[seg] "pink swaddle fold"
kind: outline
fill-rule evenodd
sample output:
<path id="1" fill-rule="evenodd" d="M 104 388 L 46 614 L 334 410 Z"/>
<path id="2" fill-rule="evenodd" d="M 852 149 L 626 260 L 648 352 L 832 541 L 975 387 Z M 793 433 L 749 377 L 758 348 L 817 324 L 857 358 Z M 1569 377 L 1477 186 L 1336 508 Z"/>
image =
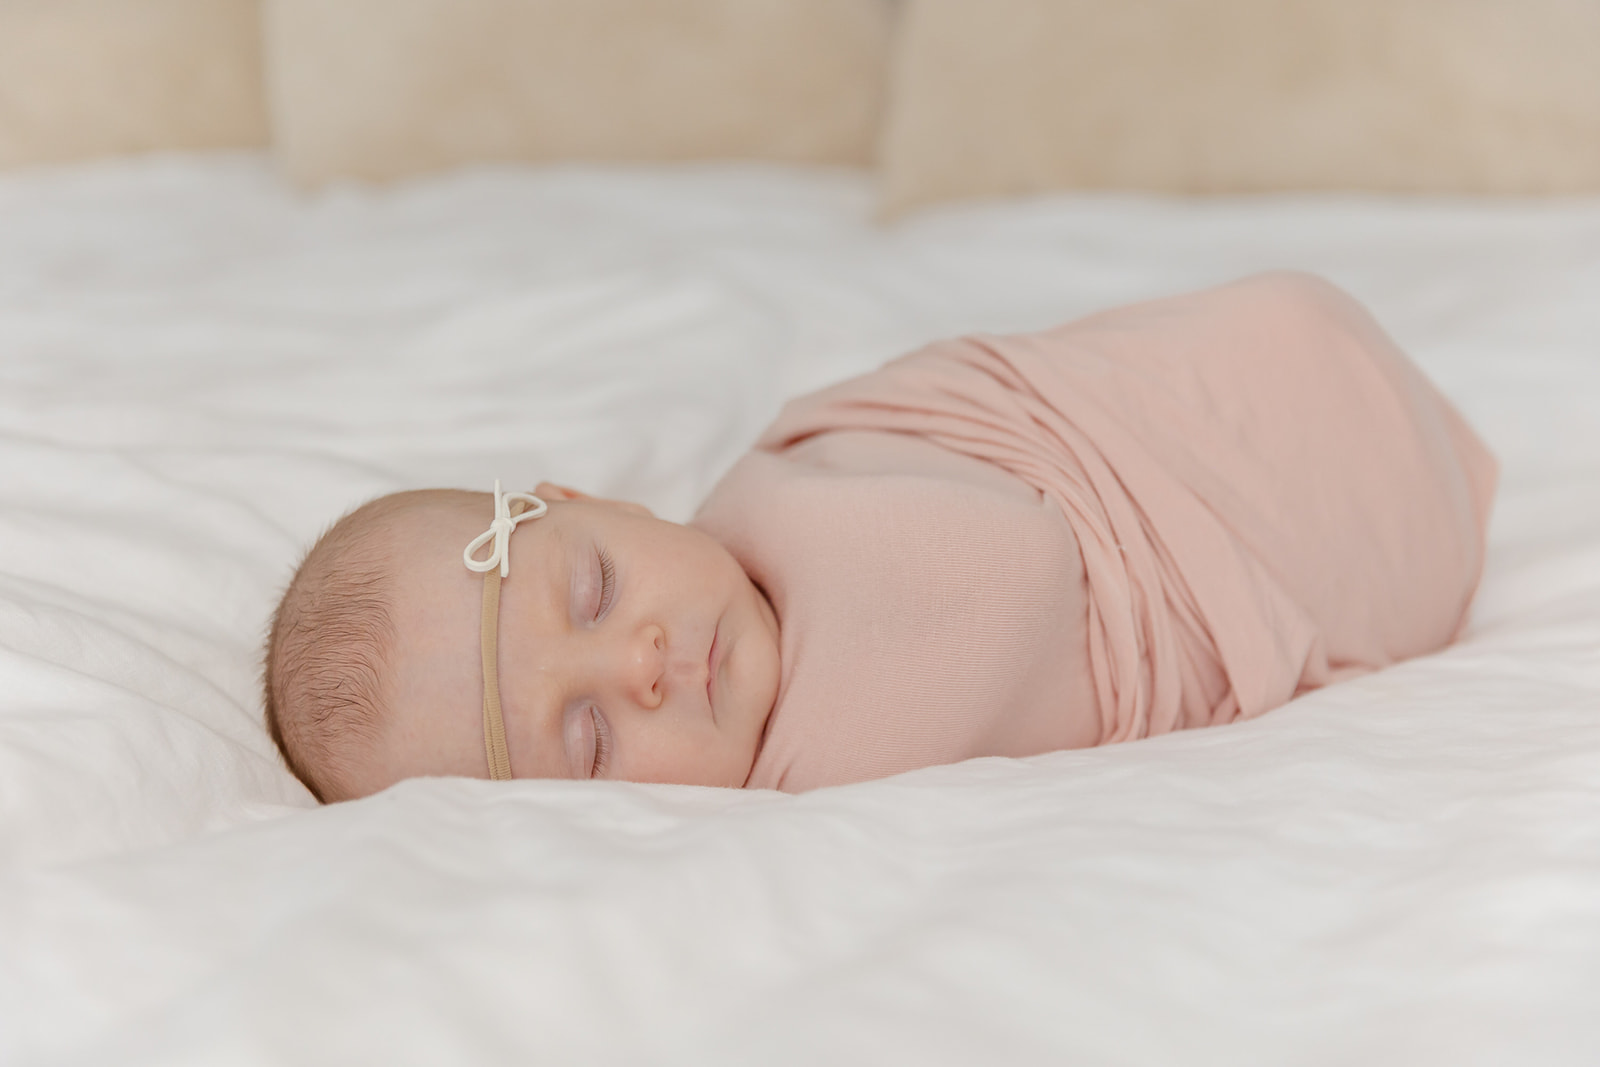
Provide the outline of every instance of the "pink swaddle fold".
<path id="1" fill-rule="evenodd" d="M 1020 652 L 1019 664 L 1053 661 L 1088 675 L 1093 700 L 1061 698 L 1058 715 L 1092 722 L 1064 722 L 1053 738 L 1030 710 L 1020 725 L 1029 742 L 1007 737 L 1006 708 L 968 702 L 974 728 L 965 738 L 945 723 L 946 744 L 926 762 L 1135 738 L 1261 714 L 1311 687 L 1440 648 L 1461 630 L 1481 571 L 1496 465 L 1479 439 L 1356 302 L 1324 281 L 1296 274 L 1271 274 L 1203 292 L 1114 310 L 1038 334 L 943 341 L 789 405 L 758 443 L 761 486 L 737 466 L 696 519 L 726 542 L 770 593 L 777 583 L 798 611 L 779 611 L 784 626 L 826 627 L 830 621 L 807 605 L 849 603 L 847 591 L 815 596 L 785 578 L 782 554 L 839 555 L 849 545 L 794 529 L 794 515 L 777 532 L 740 508 L 781 509 L 784 456 L 803 456 L 832 434 L 857 442 L 858 463 L 833 450 L 832 469 L 868 475 L 883 466 L 869 454 L 892 434 L 910 437 L 1018 480 L 1071 529 L 1058 568 L 1081 586 L 1082 647 Z M 893 733 L 921 728 L 916 707 L 857 708 L 873 721 L 866 738 L 853 736 L 836 707 L 819 711 L 790 701 L 842 700 L 849 683 L 825 684 L 829 670 L 903 670 L 890 641 L 875 651 L 874 663 L 790 662 L 752 783 L 801 788 L 905 769 L 903 759 L 813 761 L 807 749 L 852 744 L 891 754 Z M 937 584 L 954 590 L 985 568 L 948 555 L 937 560 Z M 900 626 L 902 645 L 947 635 L 950 619 Z M 1000 692 L 999 702 L 1049 708 L 1050 693 Z M 989 622 L 969 606 L 960 626 L 982 628 Z M 812 558 L 803 569 L 815 584 L 827 560 Z M 955 492 L 952 507 L 984 507 L 983 501 Z M 1036 637 L 1061 641 L 1062 626 L 1051 621 Z M 861 506 L 861 521 L 886 526 L 883 514 Z M 986 547 L 999 558 L 1010 551 L 1003 534 Z M 774 765 L 765 746 L 777 744 L 783 766 Z M 1038 684 L 1063 686 L 1045 670 Z M 952 677 L 974 665 L 952 663 Z"/>

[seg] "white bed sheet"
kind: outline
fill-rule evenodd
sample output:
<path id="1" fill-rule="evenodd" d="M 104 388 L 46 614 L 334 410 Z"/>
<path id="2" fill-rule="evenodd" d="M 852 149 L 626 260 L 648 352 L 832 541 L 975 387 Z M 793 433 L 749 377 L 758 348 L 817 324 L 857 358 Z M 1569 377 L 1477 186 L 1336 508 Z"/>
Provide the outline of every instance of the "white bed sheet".
<path id="1" fill-rule="evenodd" d="M 255 157 L 150 159 L 0 177 L 0 1063 L 556 1063 L 1593 1064 L 1600 1061 L 1600 201 L 1517 206 L 1329 197 L 1185 202 L 1081 196 L 953 209 L 883 229 L 862 175 L 759 169 L 481 171 L 390 190 L 295 196 Z M 1449 652 L 1317 693 L 1252 723 L 1090 751 L 959 765 L 801 797 L 582 783 L 415 781 L 365 801 L 319 810 L 278 764 L 259 722 L 258 647 L 266 615 L 302 546 L 346 506 L 399 487 L 554 479 L 640 500 L 680 520 L 787 397 L 947 333 L 1038 327 L 1101 307 L 1282 265 L 1322 272 L 1363 299 L 1477 424 L 1505 463 L 1487 576 L 1467 641 Z"/>

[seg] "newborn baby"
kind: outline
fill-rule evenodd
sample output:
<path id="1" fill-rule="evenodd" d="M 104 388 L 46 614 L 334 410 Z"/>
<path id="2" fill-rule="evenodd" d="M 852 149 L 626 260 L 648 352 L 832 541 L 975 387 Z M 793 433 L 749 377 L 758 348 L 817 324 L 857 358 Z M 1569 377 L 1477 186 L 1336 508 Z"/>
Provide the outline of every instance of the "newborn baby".
<path id="1" fill-rule="evenodd" d="M 1442 647 L 1461 631 L 1480 572 L 1496 465 L 1471 430 L 1352 299 L 1313 277 L 1273 273 L 1205 292 L 1119 309 L 1038 334 L 945 341 L 791 404 L 685 526 L 661 521 L 639 506 L 541 483 L 532 494 L 435 490 L 384 496 L 340 520 L 307 554 L 275 614 L 266 656 L 267 722 L 292 771 L 324 802 L 365 796 L 412 776 L 607 778 L 800 791 L 980 756 L 1020 756 L 1148 736 L 1259 715 L 1307 690 Z"/>

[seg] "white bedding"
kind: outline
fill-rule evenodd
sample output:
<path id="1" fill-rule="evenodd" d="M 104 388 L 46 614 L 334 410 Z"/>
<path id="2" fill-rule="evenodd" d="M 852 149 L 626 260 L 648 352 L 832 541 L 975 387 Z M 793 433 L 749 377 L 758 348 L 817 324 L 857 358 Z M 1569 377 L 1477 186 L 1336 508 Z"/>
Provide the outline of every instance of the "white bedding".
<path id="1" fill-rule="evenodd" d="M 760 169 L 479 172 L 402 188 L 297 198 L 256 158 L 162 159 L 0 177 L 0 1064 L 531 1063 L 1595 1064 L 1600 1061 L 1600 201 L 1518 206 L 1341 198 L 1185 202 L 1099 196 L 960 208 L 880 229 L 860 175 Z M 279 765 L 259 722 L 258 647 L 266 616 L 302 547 L 346 506 L 397 487 L 562 480 L 683 517 L 787 397 L 947 333 L 1039 327 L 1097 308 L 1280 265 L 1322 272 L 1363 299 L 1478 426 L 1505 463 L 1487 575 L 1467 642 L 1441 655 L 1317 693 L 1255 722 L 1092 751 L 959 765 L 801 797 L 592 783 L 415 781 L 361 802 L 320 810 Z"/>

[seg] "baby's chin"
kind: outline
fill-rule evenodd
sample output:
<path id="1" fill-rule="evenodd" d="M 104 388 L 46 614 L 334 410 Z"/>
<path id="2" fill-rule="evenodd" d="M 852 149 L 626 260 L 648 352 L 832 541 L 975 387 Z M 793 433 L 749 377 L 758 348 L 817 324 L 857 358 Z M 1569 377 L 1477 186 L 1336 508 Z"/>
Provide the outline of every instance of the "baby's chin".
<path id="1" fill-rule="evenodd" d="M 730 664 L 737 672 L 735 679 L 749 705 L 741 710 L 745 747 L 736 785 L 742 787 L 748 779 L 759 756 L 769 720 L 776 706 L 782 678 L 781 628 L 777 613 L 759 586 L 746 574 L 745 579 L 750 617 L 738 644 L 732 651 L 733 659 Z"/>

